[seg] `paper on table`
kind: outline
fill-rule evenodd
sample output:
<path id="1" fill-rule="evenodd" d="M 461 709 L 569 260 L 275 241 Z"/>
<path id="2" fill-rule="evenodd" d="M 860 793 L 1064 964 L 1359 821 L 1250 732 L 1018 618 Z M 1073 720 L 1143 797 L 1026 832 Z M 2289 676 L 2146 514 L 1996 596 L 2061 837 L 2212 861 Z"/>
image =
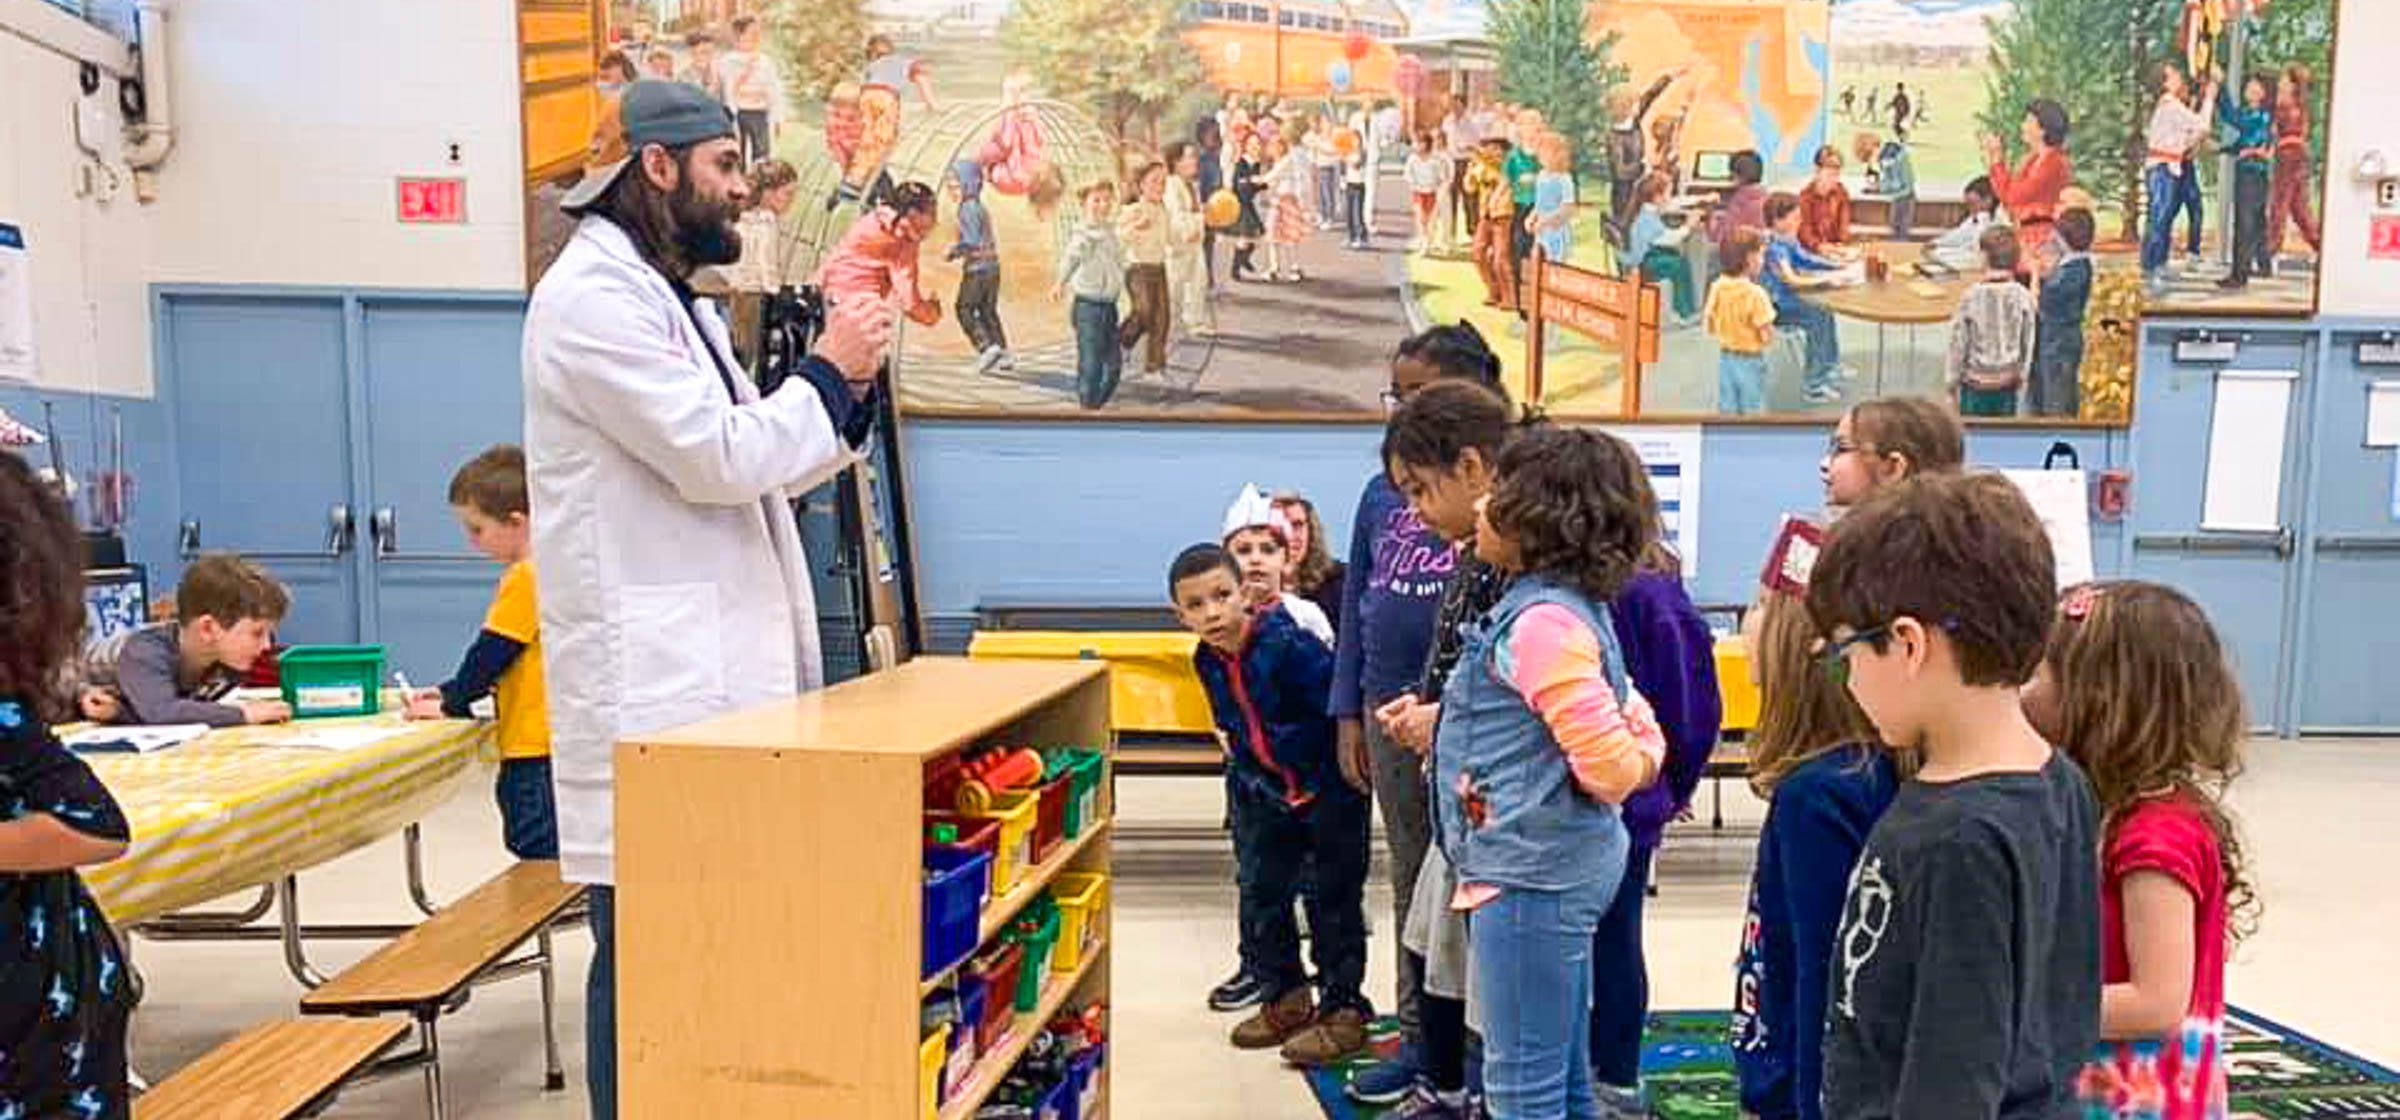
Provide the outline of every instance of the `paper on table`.
<path id="1" fill-rule="evenodd" d="M 2400 381 L 2379 381 L 2369 385 L 2364 446 L 2372 448 L 2400 446 Z"/>
<path id="2" fill-rule="evenodd" d="M 146 754 L 194 740 L 207 734 L 211 728 L 204 724 L 179 724 L 173 725 L 125 726 L 96 725 L 65 736 L 62 741 L 69 749 L 114 749 Z"/>
<path id="3" fill-rule="evenodd" d="M 353 750 L 407 734 L 409 729 L 406 725 L 355 724 L 351 725 L 293 729 L 289 734 L 257 744 L 263 746 L 286 748 L 309 748 L 337 751 Z"/>

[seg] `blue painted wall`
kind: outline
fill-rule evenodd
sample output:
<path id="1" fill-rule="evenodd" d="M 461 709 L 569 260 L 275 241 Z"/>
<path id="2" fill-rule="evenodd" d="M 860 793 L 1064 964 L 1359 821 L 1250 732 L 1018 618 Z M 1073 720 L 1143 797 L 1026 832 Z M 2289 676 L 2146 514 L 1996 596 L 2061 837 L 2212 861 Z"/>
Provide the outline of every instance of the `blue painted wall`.
<path id="1" fill-rule="evenodd" d="M 102 461 L 114 413 L 122 415 L 127 470 L 135 479 L 131 522 L 124 528 L 131 560 L 149 564 L 154 590 L 164 581 L 169 587 L 177 571 L 172 566 L 175 513 L 180 501 L 172 428 L 166 409 L 157 400 L 0 385 L 0 406 L 21 421 L 39 428 L 43 422 L 45 402 L 52 406 L 68 472 L 84 484 L 108 465 Z M 49 446 L 16 449 L 38 467 L 49 464 Z M 90 507 L 88 493 L 78 501 L 79 521 L 89 524 Z"/>

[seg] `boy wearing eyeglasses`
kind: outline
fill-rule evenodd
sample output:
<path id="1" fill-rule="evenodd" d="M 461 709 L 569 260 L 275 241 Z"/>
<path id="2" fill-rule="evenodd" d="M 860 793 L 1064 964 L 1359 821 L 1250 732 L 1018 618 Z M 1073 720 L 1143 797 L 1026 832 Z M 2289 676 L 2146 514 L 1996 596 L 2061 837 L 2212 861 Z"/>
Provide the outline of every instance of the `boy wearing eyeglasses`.
<path id="1" fill-rule="evenodd" d="M 2018 490 L 1999 474 L 1928 474 L 1879 488 L 1836 524 L 1809 578 L 1808 611 L 1826 637 L 1820 656 L 1876 725 L 1881 741 L 1921 761 L 1870 835 L 1851 879 L 1835 943 L 1827 1000 L 1822 1103 L 1830 1120 L 1922 1117 L 2051 1120 L 2076 1116 L 2075 1077 L 2098 1041 L 2101 979 L 2097 809 L 2087 778 L 2028 722 L 2018 696 L 2042 656 L 2054 609 L 2054 561 L 2042 525 Z"/>

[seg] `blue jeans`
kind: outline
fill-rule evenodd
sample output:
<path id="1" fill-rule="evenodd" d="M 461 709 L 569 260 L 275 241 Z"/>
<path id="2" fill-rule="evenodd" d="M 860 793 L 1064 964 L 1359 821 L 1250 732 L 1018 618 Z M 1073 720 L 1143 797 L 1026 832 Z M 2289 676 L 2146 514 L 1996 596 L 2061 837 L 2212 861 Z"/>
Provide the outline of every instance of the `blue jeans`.
<path id="1" fill-rule="evenodd" d="M 1349 243 L 1362 246 L 1368 242 L 1369 234 L 1366 207 L 1366 185 L 1362 183 L 1346 183 L 1344 190 L 1344 215 Z"/>
<path id="2" fill-rule="evenodd" d="M 1316 168 L 1316 187 L 1318 216 L 1321 221 L 1329 225 L 1340 217 L 1342 189 L 1344 185 L 1341 168 L 1330 165 Z"/>
<path id="3" fill-rule="evenodd" d="M 1892 234 L 1895 240 L 1904 241 L 1913 240 L 1913 228 L 1916 199 L 1914 193 L 1892 197 L 1890 204 Z"/>
<path id="4" fill-rule="evenodd" d="M 1649 995 L 1643 937 L 1643 921 L 1653 849 L 1635 847 L 1629 852 L 1623 877 L 1595 933 L 1592 950 L 1594 974 L 1590 1026 L 1591 1064 L 1596 1081 L 1628 1090 L 1640 1086 L 1640 1062 Z"/>
<path id="5" fill-rule="evenodd" d="M 1486 1056 L 1484 1074 L 1488 1106 L 1493 1120 L 1597 1120 L 1589 1040 L 1593 985 L 1592 941 L 1619 882 L 1606 878 L 1563 891 L 1506 890 L 1471 913 L 1471 965 L 1481 1005 Z"/>
<path id="6" fill-rule="evenodd" d="M 554 860 L 558 858 L 557 826 L 551 762 L 548 757 L 503 759 L 495 784 L 495 794 L 502 820 L 504 842 L 508 851 L 519 860 Z"/>
<path id="7" fill-rule="evenodd" d="M 586 891 L 594 946 L 586 994 L 586 1075 L 592 1120 L 615 1120 L 617 1113 L 615 970 L 614 887 L 594 885 Z"/>
<path id="8" fill-rule="evenodd" d="M 2145 276 L 2153 275 L 2162 270 L 2169 258 L 2171 247 L 2172 221 L 2180 200 L 2180 185 L 2166 164 L 2152 164 L 2145 173 L 2146 214 L 2141 256 L 2141 269 Z"/>
<path id="9" fill-rule="evenodd" d="M 1825 308 L 1797 296 L 1776 303 L 1776 325 L 1801 328 L 1806 338 L 1806 367 L 1803 389 L 1812 390 L 1832 387 L 1834 371 L 1840 362 L 1840 349 L 1837 325 L 1832 313 Z"/>
<path id="10" fill-rule="evenodd" d="M 1077 339 L 1078 367 L 1077 381 L 1079 402 L 1084 409 L 1097 409 L 1107 405 L 1121 381 L 1124 353 L 1119 344 L 1119 312 L 1116 302 L 1076 296 L 1071 307 L 1071 320 Z"/>
<path id="11" fill-rule="evenodd" d="M 1717 404 L 1719 412 L 1730 414 L 1755 414 L 1764 411 L 1764 395 L 1767 370 L 1764 354 L 1747 354 L 1724 349 L 1721 353 Z"/>

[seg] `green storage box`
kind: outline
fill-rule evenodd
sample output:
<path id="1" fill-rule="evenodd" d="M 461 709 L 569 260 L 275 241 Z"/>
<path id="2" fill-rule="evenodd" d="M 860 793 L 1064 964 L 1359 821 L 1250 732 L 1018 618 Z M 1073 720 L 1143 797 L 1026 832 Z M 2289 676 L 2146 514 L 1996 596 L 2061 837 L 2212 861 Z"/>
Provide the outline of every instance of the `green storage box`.
<path id="1" fill-rule="evenodd" d="M 1052 768 L 1052 774 L 1069 771 L 1073 776 L 1064 814 L 1064 837 L 1070 840 L 1081 836 L 1084 831 L 1096 824 L 1101 814 L 1101 789 L 1106 772 L 1106 755 L 1098 751 L 1078 749 L 1060 751 L 1057 765 Z"/>
<path id="2" fill-rule="evenodd" d="M 387 654 L 383 646 L 295 646 L 283 651 L 278 663 L 283 697 L 297 719 L 372 715 L 381 711 L 381 686 Z"/>
<path id="3" fill-rule="evenodd" d="M 1008 941 L 1019 946 L 1023 954 L 1021 968 L 1014 997 L 1014 1008 L 1020 1014 L 1032 1012 L 1039 1004 L 1043 987 L 1049 973 L 1049 959 L 1061 931 L 1061 913 L 1054 899 L 1046 891 L 1028 905 L 1008 932 Z"/>

